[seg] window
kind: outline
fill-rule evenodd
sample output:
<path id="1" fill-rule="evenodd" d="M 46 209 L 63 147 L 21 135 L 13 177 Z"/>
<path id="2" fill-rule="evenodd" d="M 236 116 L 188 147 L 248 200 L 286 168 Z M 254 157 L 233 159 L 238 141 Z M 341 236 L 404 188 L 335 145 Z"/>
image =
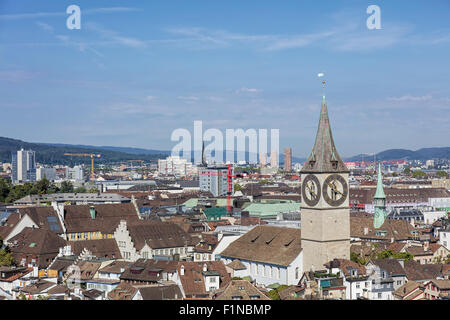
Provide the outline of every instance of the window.
<path id="1" fill-rule="evenodd" d="M 360 288 L 360 284 L 358 283 L 356 283 L 356 288 Z"/>
<path id="2" fill-rule="evenodd" d="M 216 283 L 216 277 L 211 277 L 210 279 L 210 283 Z"/>
<path id="3" fill-rule="evenodd" d="M 378 293 L 378 299 L 381 299 L 382 298 L 382 294 L 380 293 Z"/>
<path id="4" fill-rule="evenodd" d="M 356 298 L 359 298 L 360 297 L 360 293 L 356 293 Z"/>

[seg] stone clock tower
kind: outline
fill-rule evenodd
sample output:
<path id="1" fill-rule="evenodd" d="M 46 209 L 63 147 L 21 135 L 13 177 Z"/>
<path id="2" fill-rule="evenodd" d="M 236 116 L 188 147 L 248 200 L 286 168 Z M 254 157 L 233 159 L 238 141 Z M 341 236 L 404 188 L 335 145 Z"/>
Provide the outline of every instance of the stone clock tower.
<path id="1" fill-rule="evenodd" d="M 350 259 L 350 217 L 348 177 L 349 171 L 336 150 L 329 121 L 325 96 L 323 96 L 320 118 L 315 142 L 313 149 L 301 171 L 302 188 L 301 225 L 301 244 L 303 251 L 303 271 L 321 270 L 325 268 L 323 264 L 336 258 Z"/>

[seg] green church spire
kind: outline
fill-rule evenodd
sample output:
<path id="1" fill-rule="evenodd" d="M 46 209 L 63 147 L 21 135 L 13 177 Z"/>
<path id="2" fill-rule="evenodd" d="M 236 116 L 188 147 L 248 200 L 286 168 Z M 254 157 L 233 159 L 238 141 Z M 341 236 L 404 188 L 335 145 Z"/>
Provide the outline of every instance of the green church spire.
<path id="1" fill-rule="evenodd" d="M 378 178 L 376 192 L 374 198 L 379 198 L 377 199 L 384 198 L 384 199 L 386 198 L 383 187 L 381 169 L 381 164 L 379 164 L 378 173 Z"/>
<path id="2" fill-rule="evenodd" d="M 376 192 L 374 198 L 374 228 L 378 228 L 382 226 L 385 220 L 387 215 L 386 212 L 386 208 L 385 204 L 386 198 L 383 188 L 381 169 L 381 165 L 379 163 L 378 174 L 378 178 Z"/>

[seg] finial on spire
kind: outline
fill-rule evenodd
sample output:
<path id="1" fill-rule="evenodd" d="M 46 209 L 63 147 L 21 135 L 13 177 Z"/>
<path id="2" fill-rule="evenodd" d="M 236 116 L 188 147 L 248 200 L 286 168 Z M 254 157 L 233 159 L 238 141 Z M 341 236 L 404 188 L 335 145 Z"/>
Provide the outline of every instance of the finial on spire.
<path id="1" fill-rule="evenodd" d="M 326 82 L 324 78 L 322 82 L 323 88 L 323 98 L 325 98 L 325 86 Z M 323 77 L 326 75 L 323 73 L 318 73 L 318 77 L 321 78 L 319 77 Z"/>

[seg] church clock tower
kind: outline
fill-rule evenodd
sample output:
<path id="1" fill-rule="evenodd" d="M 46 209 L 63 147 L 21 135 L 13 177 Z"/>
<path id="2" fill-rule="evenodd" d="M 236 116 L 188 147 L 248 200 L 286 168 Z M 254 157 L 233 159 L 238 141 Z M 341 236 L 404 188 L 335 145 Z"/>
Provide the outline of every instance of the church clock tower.
<path id="1" fill-rule="evenodd" d="M 304 165 L 301 171 L 302 184 L 301 189 L 302 194 L 301 215 L 301 244 L 303 251 L 303 272 L 324 269 L 323 264 L 336 258 L 350 259 L 350 217 L 348 177 L 349 171 L 337 152 L 333 139 L 329 120 L 325 95 L 323 95 L 320 117 L 316 138 L 312 151 Z"/>

